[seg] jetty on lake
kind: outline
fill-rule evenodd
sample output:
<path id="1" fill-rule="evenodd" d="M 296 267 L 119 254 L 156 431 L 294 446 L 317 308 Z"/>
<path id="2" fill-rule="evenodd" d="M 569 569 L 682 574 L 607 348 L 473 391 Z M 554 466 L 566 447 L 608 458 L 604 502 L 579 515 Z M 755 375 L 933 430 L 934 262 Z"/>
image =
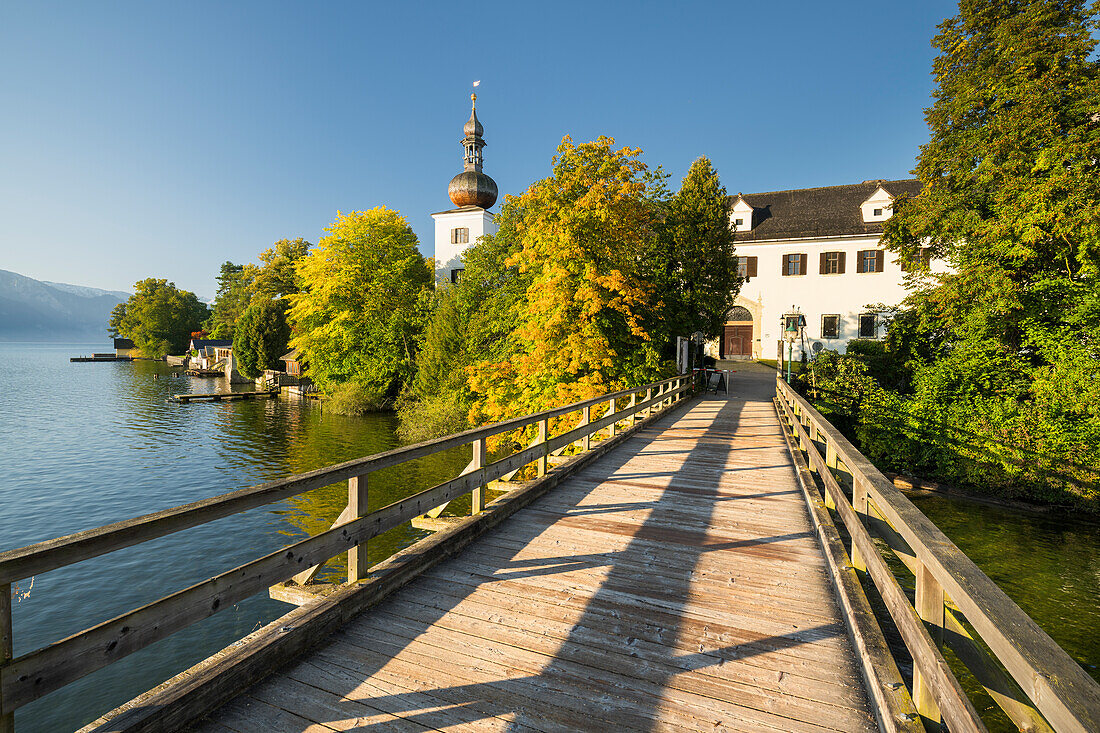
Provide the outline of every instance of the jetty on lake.
<path id="1" fill-rule="evenodd" d="M 11 607 L 0 605 L 0 732 L 16 730 L 18 708 L 259 592 L 296 605 L 284 616 L 89 724 L 83 731 L 342 731 L 346 730 L 721 731 L 984 731 L 987 727 L 954 671 L 961 664 L 1019 730 L 1100 731 L 1100 686 L 776 372 L 748 366 L 733 375 L 728 395 L 709 393 L 701 376 L 683 376 L 335 465 L 0 554 L 0 600 L 17 581 L 346 480 L 349 502 L 332 528 L 47 646 L 11 658 Z M 367 510 L 371 473 L 466 445 L 472 458 L 460 475 L 377 510 Z M 473 512 L 369 568 L 365 548 L 371 537 L 427 515 L 468 494 Z M 347 582 L 315 583 L 321 565 L 347 552 Z"/>
<path id="2" fill-rule="evenodd" d="M 188 403 L 196 401 L 225 401 L 272 397 L 279 394 L 279 389 L 264 389 L 266 390 L 226 392 L 202 393 L 186 393 L 173 395 L 173 399 L 182 403 Z"/>
<path id="3" fill-rule="evenodd" d="M 90 356 L 84 356 L 70 357 L 70 362 L 127 362 L 134 361 L 134 357 L 130 356 L 120 356 L 113 353 L 95 353 Z"/>

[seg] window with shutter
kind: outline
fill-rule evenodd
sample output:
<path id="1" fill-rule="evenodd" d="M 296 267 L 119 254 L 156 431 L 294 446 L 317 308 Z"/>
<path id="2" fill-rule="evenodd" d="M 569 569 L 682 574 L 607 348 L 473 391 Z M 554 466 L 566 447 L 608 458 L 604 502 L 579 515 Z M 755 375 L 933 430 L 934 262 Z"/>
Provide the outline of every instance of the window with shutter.
<path id="1" fill-rule="evenodd" d="M 737 270 L 739 275 L 746 281 L 752 277 L 757 276 L 757 257 L 753 256 L 737 257 Z"/>
<path id="2" fill-rule="evenodd" d="M 451 230 L 451 244 L 464 244 L 469 242 L 469 229 L 466 227 L 459 227 Z"/>
<path id="3" fill-rule="evenodd" d="M 806 254 L 787 254 L 783 256 L 782 275 L 786 276 L 793 275 L 805 275 Z"/>
<path id="4" fill-rule="evenodd" d="M 820 262 L 820 274 L 844 274 L 844 252 L 822 252 Z"/>
<path id="5" fill-rule="evenodd" d="M 880 250 L 864 250 L 857 253 L 857 272 L 862 273 L 871 273 L 881 271 L 879 263 L 879 258 L 882 253 Z"/>

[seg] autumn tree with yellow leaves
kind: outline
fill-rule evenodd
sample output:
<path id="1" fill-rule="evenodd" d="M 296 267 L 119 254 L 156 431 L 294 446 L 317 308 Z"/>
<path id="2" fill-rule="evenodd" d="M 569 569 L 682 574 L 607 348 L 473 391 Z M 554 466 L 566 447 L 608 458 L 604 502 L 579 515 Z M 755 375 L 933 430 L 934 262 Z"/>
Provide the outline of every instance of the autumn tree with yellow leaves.
<path id="1" fill-rule="evenodd" d="M 668 367 L 660 362 L 660 344 L 655 344 L 643 317 L 658 297 L 642 274 L 642 261 L 662 221 L 663 179 L 640 160 L 641 150 L 630 148 L 615 149 L 614 139 L 604 137 L 577 145 L 567 136 L 557 150 L 551 176 L 532 185 L 520 196 L 507 198 L 502 215 L 517 242 L 505 264 L 526 280 L 526 295 L 515 303 L 511 317 L 514 327 L 508 337 L 513 351 L 508 357 L 480 361 L 467 368 L 468 384 L 473 396 L 472 422 L 486 423 L 588 398 L 634 383 L 643 383 L 660 375 Z"/>

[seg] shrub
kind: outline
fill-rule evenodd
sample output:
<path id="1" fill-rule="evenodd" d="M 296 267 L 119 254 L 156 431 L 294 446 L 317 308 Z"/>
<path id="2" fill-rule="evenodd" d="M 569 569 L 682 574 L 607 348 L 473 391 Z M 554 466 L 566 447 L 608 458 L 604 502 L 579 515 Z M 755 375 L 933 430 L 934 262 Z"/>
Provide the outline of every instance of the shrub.
<path id="1" fill-rule="evenodd" d="M 345 415 L 362 415 L 372 412 L 380 411 L 383 407 L 382 396 L 369 390 L 361 385 L 353 382 L 336 385 L 332 390 L 332 394 L 325 404 L 329 409 L 338 414 Z"/>

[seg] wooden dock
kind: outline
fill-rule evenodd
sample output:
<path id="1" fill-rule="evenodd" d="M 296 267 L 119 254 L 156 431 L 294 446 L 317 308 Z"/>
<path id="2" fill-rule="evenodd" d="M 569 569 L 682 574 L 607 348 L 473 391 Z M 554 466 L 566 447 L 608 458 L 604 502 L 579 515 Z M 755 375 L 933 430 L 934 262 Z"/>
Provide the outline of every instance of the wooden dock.
<path id="1" fill-rule="evenodd" d="M 352 621 L 313 653 L 210 715 L 200 731 L 285 731 L 362 729 L 363 724 L 398 730 L 502 730 L 867 731 L 877 729 L 862 683 L 858 660 L 831 589 L 827 568 L 768 393 L 753 399 L 705 399 L 673 418 L 638 433 L 611 455 L 574 475 L 459 556 L 434 567 L 390 599 Z"/>
<path id="2" fill-rule="evenodd" d="M 193 393 L 172 395 L 174 399 L 182 403 L 207 400 L 212 401 L 225 401 L 269 397 L 278 395 L 278 390 L 261 390 L 259 391 L 223 392 L 209 393 Z"/>

